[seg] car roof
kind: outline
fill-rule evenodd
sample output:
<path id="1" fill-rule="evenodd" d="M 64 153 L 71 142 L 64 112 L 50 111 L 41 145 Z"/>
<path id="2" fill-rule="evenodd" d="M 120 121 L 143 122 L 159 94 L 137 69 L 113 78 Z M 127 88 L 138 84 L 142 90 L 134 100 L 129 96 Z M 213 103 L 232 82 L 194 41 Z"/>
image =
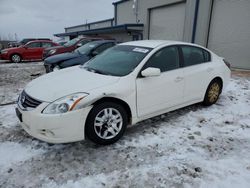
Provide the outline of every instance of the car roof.
<path id="1" fill-rule="evenodd" d="M 127 42 L 119 44 L 120 45 L 126 45 L 137 46 L 151 48 L 155 48 L 162 45 L 174 45 L 178 44 L 189 45 L 197 46 L 201 47 L 198 45 L 197 45 L 189 43 L 179 41 L 163 40 L 142 40 L 138 41 L 135 41 Z"/>
<path id="2" fill-rule="evenodd" d="M 94 40 L 96 41 L 92 41 L 88 43 L 97 43 L 101 44 L 105 43 L 114 42 L 115 44 L 115 40 Z"/>
<path id="3" fill-rule="evenodd" d="M 98 36 L 84 36 L 79 38 L 81 40 L 82 40 L 86 39 L 84 40 L 89 39 L 94 39 L 107 40 L 116 40 L 110 37 Z"/>
<path id="4" fill-rule="evenodd" d="M 26 44 L 32 43 L 35 42 L 48 42 L 53 43 L 53 41 L 49 40 L 34 40 L 30 41 L 27 43 Z"/>

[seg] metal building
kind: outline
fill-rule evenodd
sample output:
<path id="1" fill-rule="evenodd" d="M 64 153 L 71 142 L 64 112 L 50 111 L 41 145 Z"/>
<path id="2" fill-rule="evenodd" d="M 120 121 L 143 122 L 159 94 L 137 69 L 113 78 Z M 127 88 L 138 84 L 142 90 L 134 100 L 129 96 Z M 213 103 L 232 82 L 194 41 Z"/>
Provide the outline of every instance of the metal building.
<path id="1" fill-rule="evenodd" d="M 150 39 L 159 39 L 178 40 L 196 43 L 207 47 L 218 54 L 224 57 L 231 63 L 234 68 L 250 69 L 250 0 L 122 0 L 114 3 L 114 18 L 86 24 L 65 28 L 65 33 L 55 34 L 55 36 L 72 38 L 82 35 L 100 35 L 111 36 L 122 42 L 133 40 Z"/>

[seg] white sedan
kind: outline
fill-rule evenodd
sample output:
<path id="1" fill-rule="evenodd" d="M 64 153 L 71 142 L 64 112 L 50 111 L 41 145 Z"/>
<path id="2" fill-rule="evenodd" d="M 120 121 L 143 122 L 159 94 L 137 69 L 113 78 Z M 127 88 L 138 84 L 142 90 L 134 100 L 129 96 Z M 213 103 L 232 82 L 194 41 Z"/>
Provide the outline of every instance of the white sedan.
<path id="1" fill-rule="evenodd" d="M 55 72 L 39 77 L 28 84 L 19 97 L 16 112 L 21 122 L 22 126 L 27 133 L 41 140 L 52 143 L 63 143 L 84 140 L 86 137 L 97 144 L 110 144 L 115 142 L 122 137 L 127 126 L 152 117 L 196 103 L 201 102 L 205 105 L 212 105 L 217 101 L 222 90 L 228 83 L 230 76 L 230 71 L 228 63 L 222 58 L 207 49 L 200 46 L 188 43 L 170 41 L 166 41 L 144 40 L 146 41 L 137 41 L 120 44 L 97 56 L 84 65 L 72 67 L 67 69 Z"/>

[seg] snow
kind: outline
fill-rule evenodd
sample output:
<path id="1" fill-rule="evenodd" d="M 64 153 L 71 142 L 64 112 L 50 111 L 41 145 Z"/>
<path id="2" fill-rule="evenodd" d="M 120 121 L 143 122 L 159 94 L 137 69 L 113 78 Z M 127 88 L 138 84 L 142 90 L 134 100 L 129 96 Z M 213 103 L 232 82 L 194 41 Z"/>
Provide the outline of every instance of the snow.
<path id="1" fill-rule="evenodd" d="M 8 106 L 4 106 L 0 107 L 1 116 L 0 117 L 4 117 L 0 119 L 0 126 L 8 127 L 17 126 L 18 126 L 18 119 L 16 117 L 14 105 L 6 105 Z"/>
<path id="2" fill-rule="evenodd" d="M 42 150 L 36 150 L 34 149 L 30 146 L 25 146 L 21 144 L 13 142 L 5 142 L 0 144 L 0 152 L 1 156 L 0 161 L 0 171 L 6 170 L 9 166 L 10 167 L 15 164 L 29 159 L 33 157 L 42 153 Z"/>
<path id="3" fill-rule="evenodd" d="M 14 105 L 0 106 L 0 187 L 14 187 L 71 188 L 114 187 L 162 187 L 185 188 L 232 188 L 236 187 L 245 188 L 250 188 L 250 78 L 234 76 L 216 104 L 210 107 L 204 107 L 199 104 L 194 105 L 149 119 L 128 128 L 123 138 L 118 142 L 109 146 L 98 146 L 88 141 L 65 144 L 50 145 L 35 139 L 26 134 L 21 128 L 14 112 Z M 0 91 L 5 90 L 4 102 L 15 100 L 17 93 L 13 95 L 14 91 L 19 90 L 30 80 L 34 78 L 27 71 L 20 74 L 22 70 L 30 67 L 29 71 L 33 70 L 43 74 L 43 68 L 40 63 L 21 64 L 15 69 L 10 69 L 11 64 L 0 65 L 2 72 L 9 75 L 10 81 L 0 86 Z"/>

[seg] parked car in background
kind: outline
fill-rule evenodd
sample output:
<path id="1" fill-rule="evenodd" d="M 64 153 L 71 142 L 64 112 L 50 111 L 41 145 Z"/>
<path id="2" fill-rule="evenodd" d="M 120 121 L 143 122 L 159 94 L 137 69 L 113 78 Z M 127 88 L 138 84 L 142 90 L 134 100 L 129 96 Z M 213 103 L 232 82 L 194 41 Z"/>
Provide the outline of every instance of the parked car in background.
<path id="1" fill-rule="evenodd" d="M 46 41 L 50 40 L 51 42 L 51 39 L 47 38 L 25 38 L 20 41 L 18 43 L 17 41 L 13 42 L 11 42 L 8 44 L 9 48 L 16 47 L 20 47 L 18 46 L 24 45 L 29 42 L 31 41 L 38 40 L 46 40 Z"/>
<path id="2" fill-rule="evenodd" d="M 115 41 L 111 40 L 99 40 L 97 41 L 93 41 L 86 44 L 76 49 L 72 52 L 64 53 L 56 55 L 49 57 L 44 60 L 44 65 L 47 73 L 52 71 L 61 69 L 76 65 L 83 64 L 88 61 L 95 56 L 101 53 L 107 49 L 114 46 L 116 44 Z"/>
<path id="3" fill-rule="evenodd" d="M 50 56 L 63 53 L 70 52 L 74 51 L 77 47 L 78 48 L 91 41 L 100 40 L 104 39 L 106 38 L 96 37 L 84 37 L 80 38 L 75 38 L 69 41 L 62 46 L 59 46 L 48 48 L 45 50 L 44 49 L 43 58 L 44 59 Z"/>
<path id="4" fill-rule="evenodd" d="M 0 59 L 9 60 L 15 63 L 18 63 L 24 60 L 41 60 L 42 58 L 43 50 L 46 48 L 54 46 L 58 46 L 58 44 L 53 42 L 49 40 L 37 40 L 26 43 L 25 45 L 24 45 L 14 48 L 8 48 L 1 51 L 0 55 Z"/>
<path id="5" fill-rule="evenodd" d="M 62 41 L 58 42 L 58 44 L 62 46 L 68 42 L 66 41 Z"/>
<path id="6" fill-rule="evenodd" d="M 70 68 L 44 75 L 30 82 L 19 97 L 16 111 L 22 126 L 27 133 L 41 140 L 52 143 L 61 143 L 77 141 L 87 138 L 98 144 L 110 144 L 115 142 L 122 137 L 127 126 L 152 117 L 189 105 L 200 102 L 207 106 L 214 104 L 218 100 L 223 88 L 225 88 L 230 79 L 230 70 L 227 63 L 223 59 L 204 47 L 189 43 L 170 41 L 159 41 L 149 40 L 147 41 L 136 41 L 120 44 L 105 51 L 82 66 L 75 66 Z"/>

